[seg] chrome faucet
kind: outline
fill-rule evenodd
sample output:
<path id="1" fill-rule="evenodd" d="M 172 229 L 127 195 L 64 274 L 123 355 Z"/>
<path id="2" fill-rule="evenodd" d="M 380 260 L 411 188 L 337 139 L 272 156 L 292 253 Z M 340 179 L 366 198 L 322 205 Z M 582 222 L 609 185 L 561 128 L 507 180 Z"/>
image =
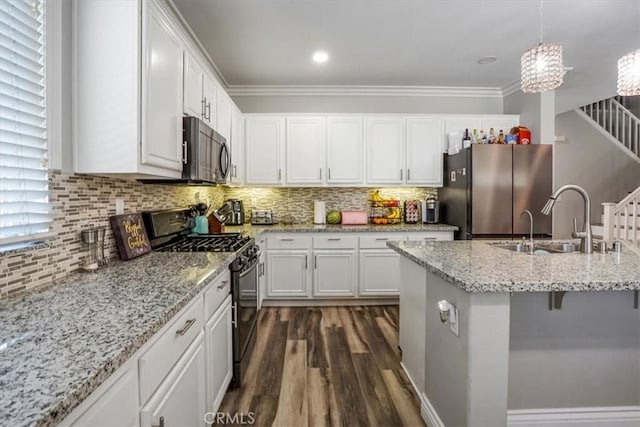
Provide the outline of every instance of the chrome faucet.
<path id="1" fill-rule="evenodd" d="M 530 241 L 529 246 L 530 244 L 529 254 L 532 255 L 534 254 L 534 250 L 533 231 L 533 216 L 530 210 L 526 209 L 520 213 L 521 218 L 524 213 L 528 214 L 530 221 Z M 523 239 L 524 241 L 524 236 Z"/>
<path id="2" fill-rule="evenodd" d="M 541 211 L 545 215 L 549 215 L 557 199 L 564 191 L 573 190 L 577 192 L 582 196 L 584 204 L 584 217 L 583 230 L 580 232 L 577 231 L 577 222 L 574 217 L 574 230 L 572 234 L 572 237 L 581 239 L 580 249 L 582 253 L 591 254 L 593 250 L 593 240 L 591 228 L 591 204 L 590 199 L 586 191 L 580 186 L 570 184 L 562 186 L 554 191 Z"/>

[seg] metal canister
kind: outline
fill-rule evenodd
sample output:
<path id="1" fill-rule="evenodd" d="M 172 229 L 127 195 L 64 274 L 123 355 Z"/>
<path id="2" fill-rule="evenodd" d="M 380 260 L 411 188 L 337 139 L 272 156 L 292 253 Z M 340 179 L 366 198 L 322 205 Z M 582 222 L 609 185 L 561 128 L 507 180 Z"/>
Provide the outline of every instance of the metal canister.
<path id="1" fill-rule="evenodd" d="M 614 253 L 621 253 L 622 251 L 622 242 L 618 241 L 615 241 L 614 240 L 612 249 Z"/>

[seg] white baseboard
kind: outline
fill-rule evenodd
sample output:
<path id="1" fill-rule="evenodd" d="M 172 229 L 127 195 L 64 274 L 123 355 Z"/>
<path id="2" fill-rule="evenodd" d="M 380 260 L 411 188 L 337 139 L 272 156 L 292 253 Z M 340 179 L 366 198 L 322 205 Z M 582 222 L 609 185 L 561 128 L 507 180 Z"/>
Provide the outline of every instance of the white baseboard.
<path id="1" fill-rule="evenodd" d="M 508 410 L 507 421 L 507 426 L 530 427 L 567 427 L 571 426 L 575 427 L 582 426 L 605 427 L 635 427 L 640 426 L 640 406 L 624 406 L 620 407 L 592 407 L 537 409 Z"/>
<path id="2" fill-rule="evenodd" d="M 402 361 L 400 364 L 405 373 L 409 380 L 415 393 L 419 397 L 420 409 L 421 417 L 428 427 L 446 427 L 439 417 L 437 413 L 431 403 L 423 392 L 419 390 L 411 376 Z"/>
<path id="3" fill-rule="evenodd" d="M 377 305 L 398 305 L 400 299 L 396 298 L 386 298 L 369 298 L 347 299 L 334 298 L 330 299 L 300 299 L 296 300 L 290 299 L 263 299 L 262 303 L 262 307 L 307 307 L 330 306 L 354 306 Z"/>
<path id="4" fill-rule="evenodd" d="M 432 427 L 446 427 L 445 425 L 439 417 L 435 409 L 429 400 L 424 393 L 421 396 L 421 415 L 427 426 Z"/>

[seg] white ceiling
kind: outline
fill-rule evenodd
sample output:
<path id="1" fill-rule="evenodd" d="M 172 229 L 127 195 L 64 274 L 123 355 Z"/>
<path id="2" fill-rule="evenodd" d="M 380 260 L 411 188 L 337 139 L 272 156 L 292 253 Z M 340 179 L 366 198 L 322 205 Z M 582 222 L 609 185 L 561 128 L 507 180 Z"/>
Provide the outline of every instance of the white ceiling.
<path id="1" fill-rule="evenodd" d="M 231 87 L 238 85 L 345 85 L 505 87 L 519 79 L 519 64 L 521 53 L 539 42 L 539 0 L 173 0 Z M 595 87 L 602 91 L 615 92 L 617 59 L 627 52 L 640 48 L 640 0 L 545 0 L 544 5 L 544 40 L 563 44 L 565 65 L 574 67 L 557 93 L 576 94 Z M 326 49 L 330 56 L 329 62 L 321 66 L 311 63 L 310 56 L 315 49 Z M 498 61 L 489 65 L 479 65 L 476 61 L 482 56 L 497 55 Z"/>

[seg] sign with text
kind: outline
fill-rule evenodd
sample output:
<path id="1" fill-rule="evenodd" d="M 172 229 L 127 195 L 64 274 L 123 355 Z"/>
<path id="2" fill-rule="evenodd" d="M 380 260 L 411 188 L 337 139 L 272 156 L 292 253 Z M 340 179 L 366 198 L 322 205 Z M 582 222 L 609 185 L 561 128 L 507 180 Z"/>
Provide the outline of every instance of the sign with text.
<path id="1" fill-rule="evenodd" d="M 128 260 L 150 252 L 151 248 L 141 215 L 139 214 L 126 214 L 122 215 L 115 215 L 110 217 L 110 221 L 116 242 L 121 260 Z"/>

